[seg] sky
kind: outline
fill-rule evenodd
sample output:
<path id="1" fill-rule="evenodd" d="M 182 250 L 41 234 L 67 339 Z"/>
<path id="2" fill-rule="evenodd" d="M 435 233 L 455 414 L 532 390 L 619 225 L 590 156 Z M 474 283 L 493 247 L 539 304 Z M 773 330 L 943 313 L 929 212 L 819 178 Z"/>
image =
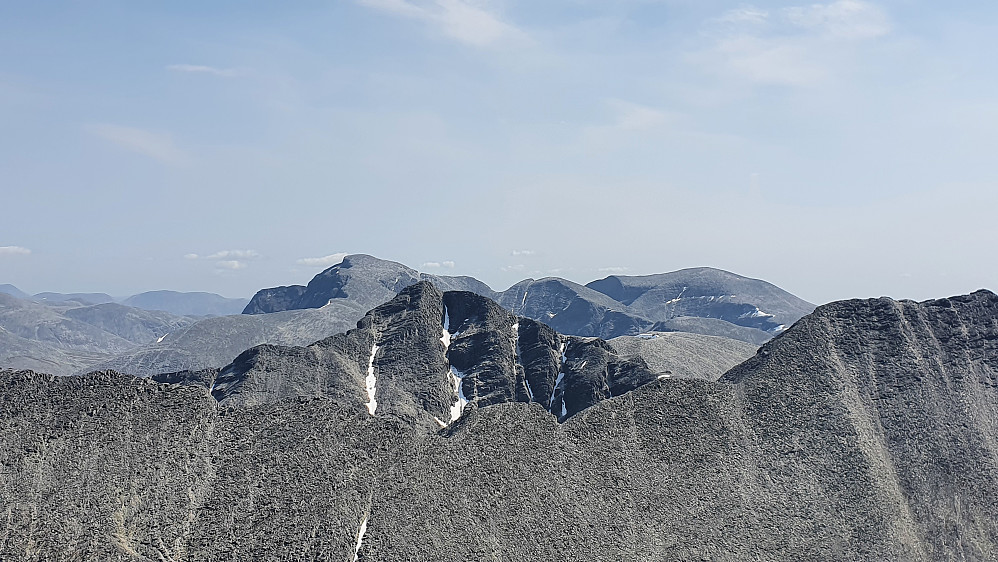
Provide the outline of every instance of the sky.
<path id="1" fill-rule="evenodd" d="M 527 277 L 557 276 L 583 283 L 610 275 L 639 275 L 707 265 L 772 282 L 811 302 L 884 296 L 922 300 L 998 287 L 998 219 L 998 58 L 998 3 L 984 1 L 850 0 L 739 3 L 710 0 L 393 0 L 150 2 L 78 1 L 0 2 L 0 281 L 28 291 L 103 292 L 123 296 L 147 290 L 207 291 L 247 298 L 260 288 L 303 283 L 346 253 L 366 253 L 435 274 L 475 276 L 499 290 Z"/>

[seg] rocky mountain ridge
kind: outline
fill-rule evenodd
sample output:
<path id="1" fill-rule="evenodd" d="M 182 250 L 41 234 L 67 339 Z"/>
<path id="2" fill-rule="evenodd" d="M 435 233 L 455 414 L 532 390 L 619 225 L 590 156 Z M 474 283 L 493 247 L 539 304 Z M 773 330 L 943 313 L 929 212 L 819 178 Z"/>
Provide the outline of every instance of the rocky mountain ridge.
<path id="1" fill-rule="evenodd" d="M 336 300 L 347 299 L 372 307 L 386 301 L 407 286 L 427 279 L 443 290 L 467 290 L 495 300 L 513 313 L 549 324 L 560 332 L 579 336 L 609 338 L 652 331 L 682 331 L 727 337 L 758 344 L 770 339 L 815 307 L 771 284 L 711 268 L 697 268 L 650 276 L 612 276 L 583 286 L 560 278 L 526 279 L 499 293 L 471 277 L 448 277 L 423 274 L 397 263 L 359 254 L 349 256 L 314 277 L 307 286 L 278 287 L 257 292 L 244 311 L 245 315 L 319 307 Z"/>
<path id="2" fill-rule="evenodd" d="M 209 294 L 156 291 L 134 296 L 121 303 L 85 304 L 88 300 L 101 301 L 112 298 L 101 294 L 48 294 L 43 302 L 0 302 L 0 317 L 17 307 L 37 306 L 16 329 L 0 320 L 0 326 L 11 333 L 0 337 L 0 367 L 32 368 L 61 375 L 109 369 L 145 376 L 166 372 L 221 368 L 244 350 L 262 343 L 296 346 L 306 345 L 351 328 L 367 311 L 393 298 L 400 290 L 417 282 L 429 281 L 442 290 L 466 290 L 494 300 L 513 313 L 543 323 L 566 335 L 607 338 L 656 332 L 680 332 L 722 337 L 759 345 L 812 307 L 774 286 L 718 270 L 700 269 L 646 277 L 615 277 L 589 284 L 603 291 L 556 278 L 523 281 L 500 293 L 473 278 L 426 275 L 400 264 L 363 255 L 353 255 L 317 275 L 308 285 L 261 290 L 246 307 L 247 314 L 200 319 L 138 309 L 165 309 L 182 314 L 211 311 L 242 302 Z M 64 334 L 58 339 L 45 338 L 44 325 L 61 324 Z M 632 298 L 616 294 L 613 287 L 624 284 L 643 295 Z M 742 348 L 737 343 L 706 339 L 731 351 Z M 663 298 L 673 303 L 656 308 L 655 303 Z M 604 293 L 611 293 L 630 302 L 625 304 Z M 90 342 L 81 348 L 70 340 Z M 715 371 L 712 360 L 706 362 L 710 373 Z M 743 357 L 749 352 L 742 350 L 735 353 Z M 54 315 L 59 322 L 46 319 Z"/>
<path id="3" fill-rule="evenodd" d="M 820 307 L 715 382 L 690 378 L 659 378 L 594 403 L 559 422 L 541 385 L 551 380 L 554 345 L 545 332 L 461 293 L 441 294 L 423 285 L 364 318 L 356 330 L 315 349 L 262 350 L 230 365 L 229 385 L 168 384 L 106 372 L 67 378 L 8 371 L 0 374 L 6 400 L 0 405 L 0 504 L 9 507 L 1 526 L 0 557 L 13 559 L 194 560 L 321 559 L 378 560 L 782 560 L 988 561 L 998 557 L 998 298 L 988 291 L 922 303 L 884 299 L 839 302 Z M 314 393 L 318 378 L 271 363 L 271 356 L 308 364 L 325 352 L 327 366 L 343 361 L 346 394 Z M 455 423 L 437 424 L 452 397 L 445 363 L 475 375 L 460 387 L 489 405 L 468 403 Z M 578 389 L 591 393 L 615 384 L 608 361 L 593 381 L 580 375 Z M 597 339 L 565 357 L 579 365 L 609 353 Z M 425 352 L 404 360 L 405 341 Z M 422 374 L 426 391 L 411 384 Z"/>

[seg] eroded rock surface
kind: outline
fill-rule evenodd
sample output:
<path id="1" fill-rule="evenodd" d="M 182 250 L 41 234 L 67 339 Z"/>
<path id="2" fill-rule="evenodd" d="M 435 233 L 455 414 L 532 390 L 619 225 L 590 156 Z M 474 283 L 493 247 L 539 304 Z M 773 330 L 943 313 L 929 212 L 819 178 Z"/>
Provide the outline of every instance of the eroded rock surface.
<path id="1" fill-rule="evenodd" d="M 922 303 L 884 299 L 840 302 L 821 307 L 715 382 L 675 377 L 645 383 L 601 340 L 565 339 L 463 296 L 422 286 L 391 307 L 372 313 L 335 348 L 354 363 L 351 397 L 312 391 L 265 396 L 254 404 L 218 403 L 205 385 L 160 383 L 107 372 L 67 379 L 11 370 L 0 374 L 0 507 L 0 558 L 22 560 L 380 560 L 879 560 L 902 561 L 996 560 L 998 556 L 998 320 L 998 297 L 988 292 Z M 389 389 L 373 415 L 366 405 L 367 339 L 376 333 L 387 348 L 408 341 L 440 344 L 418 361 L 435 371 L 462 346 L 483 352 L 465 354 L 463 388 L 492 404 L 470 405 L 447 427 L 424 423 L 434 412 L 437 373 L 402 371 L 386 356 L 377 387 Z M 560 420 L 538 387 L 561 373 L 564 402 L 607 385 L 612 395 Z M 411 393 L 413 375 L 430 382 L 425 401 Z M 245 379 L 273 380 L 274 372 L 249 370 Z"/>

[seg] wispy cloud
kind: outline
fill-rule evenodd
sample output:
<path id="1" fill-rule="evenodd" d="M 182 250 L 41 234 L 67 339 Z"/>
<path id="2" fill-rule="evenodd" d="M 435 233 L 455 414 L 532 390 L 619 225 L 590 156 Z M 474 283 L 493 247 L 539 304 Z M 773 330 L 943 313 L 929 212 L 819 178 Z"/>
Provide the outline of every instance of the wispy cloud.
<path id="1" fill-rule="evenodd" d="M 320 257 L 302 258 L 297 260 L 297 264 L 311 267 L 329 267 L 341 263 L 343 259 L 349 254 L 345 253 L 335 253 L 326 256 Z"/>
<path id="2" fill-rule="evenodd" d="M 207 256 L 205 258 L 211 260 L 228 259 L 251 259 L 259 257 L 259 253 L 254 250 L 222 250 L 224 251 L 219 251 Z"/>
<path id="3" fill-rule="evenodd" d="M 176 146 L 171 136 L 167 134 L 156 133 L 137 128 L 108 124 L 97 124 L 86 127 L 89 132 L 126 150 L 140 154 L 170 165 L 184 165 L 191 159 L 188 154 Z"/>
<path id="4" fill-rule="evenodd" d="M 769 18 L 769 12 L 748 4 L 725 12 L 716 20 L 720 23 L 739 24 L 761 24 L 766 22 Z"/>
<path id="5" fill-rule="evenodd" d="M 620 273 L 628 271 L 630 269 L 627 267 L 622 267 L 617 266 L 613 267 L 603 267 L 598 269 L 599 272 L 608 273 Z"/>
<path id="6" fill-rule="evenodd" d="M 245 269 L 248 265 L 246 262 L 238 260 L 224 260 L 216 262 L 216 266 L 220 268 L 234 270 Z"/>
<path id="7" fill-rule="evenodd" d="M 223 270 L 238 270 L 245 269 L 249 265 L 248 261 L 258 258 L 260 255 L 256 250 L 221 250 L 206 256 L 201 256 L 195 253 L 189 253 L 182 256 L 188 260 L 205 260 L 214 262 L 214 266 L 218 269 Z"/>
<path id="8" fill-rule="evenodd" d="M 239 75 L 238 71 L 234 69 L 226 69 L 203 65 L 181 64 L 172 64 L 165 67 L 166 69 L 174 72 L 193 73 L 207 74 L 222 77 L 234 77 Z"/>
<path id="9" fill-rule="evenodd" d="M 816 30 L 830 37 L 849 39 L 869 39 L 887 35 L 891 30 L 891 23 L 886 13 L 876 5 L 859 0 L 839 0 L 826 4 L 814 4 L 807 6 L 791 7 L 784 10 L 783 15 L 788 22 L 803 29 Z"/>
<path id="10" fill-rule="evenodd" d="M 449 268 L 451 269 L 455 267 L 455 261 L 449 261 L 435 262 L 431 261 L 422 263 L 420 267 L 425 268 L 432 268 L 434 269 L 443 267 L 444 268 Z"/>
<path id="11" fill-rule="evenodd" d="M 515 250 L 511 251 L 511 256 L 528 256 L 535 255 L 536 251 L 528 249 L 524 249 L 520 250 Z"/>
<path id="12" fill-rule="evenodd" d="M 0 256 L 10 256 L 25 255 L 29 255 L 33 252 L 29 249 L 24 247 L 18 246 L 0 246 Z"/>
<path id="13" fill-rule="evenodd" d="M 358 0 L 358 4 L 398 17 L 416 20 L 431 25 L 448 37 L 463 43 L 479 47 L 489 46 L 505 40 L 522 40 L 526 35 L 514 26 L 502 20 L 496 13 L 481 2 L 474 2 L 467 0 L 433 0 L 429 1 L 401 0 Z"/>
<path id="14" fill-rule="evenodd" d="M 884 10 L 872 3 L 859 0 L 835 0 L 830 2 L 789 7 L 773 13 L 749 6 L 728 11 L 708 22 L 708 35 L 714 39 L 713 47 L 690 56 L 690 62 L 722 74 L 738 77 L 758 84 L 803 87 L 813 86 L 825 82 L 836 70 L 836 62 L 848 56 L 852 45 L 888 35 L 892 29 L 890 19 Z"/>

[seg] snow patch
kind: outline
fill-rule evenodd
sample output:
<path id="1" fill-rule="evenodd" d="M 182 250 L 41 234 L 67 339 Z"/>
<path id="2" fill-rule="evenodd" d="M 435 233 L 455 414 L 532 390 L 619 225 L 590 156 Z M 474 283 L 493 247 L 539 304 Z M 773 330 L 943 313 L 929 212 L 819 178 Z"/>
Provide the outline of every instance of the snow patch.
<path id="1" fill-rule="evenodd" d="M 450 375 L 455 387 L 455 391 L 457 395 L 457 401 L 451 407 L 451 422 L 457 421 L 461 416 L 469 400 L 464 394 L 463 387 L 463 380 L 466 375 L 452 366 L 450 368 Z"/>
<path id="2" fill-rule="evenodd" d="M 446 427 L 446 425 L 448 425 L 437 417 L 435 415 L 433 419 L 439 424 L 439 426 L 442 428 Z"/>
<path id="3" fill-rule="evenodd" d="M 739 318 L 748 318 L 769 317 L 774 317 L 775 315 L 761 311 L 757 306 L 754 311 L 745 313 L 739 316 Z"/>
<path id="4" fill-rule="evenodd" d="M 515 372 L 518 361 L 519 353 L 518 331 L 519 325 L 518 321 L 512 325 L 513 333 L 513 343 L 512 347 L 513 359 L 513 366 Z M 533 394 L 529 382 L 526 377 L 526 373 L 524 369 L 524 382 L 529 401 L 533 402 Z"/>
<path id="5" fill-rule="evenodd" d="M 549 409 L 553 409 L 556 393 L 564 378 L 564 370 L 567 359 L 565 355 L 565 349 L 566 345 L 563 341 L 560 346 L 560 359 L 559 370 L 552 392 L 549 402 Z"/>
<path id="6" fill-rule="evenodd" d="M 636 337 L 642 339 L 654 339 L 659 337 L 659 335 L 654 333 L 640 333 L 633 337 Z"/>
<path id="7" fill-rule="evenodd" d="M 168 333 L 160 337 L 156 340 L 156 343 L 161 343 L 165 338 L 168 334 Z"/>
<path id="8" fill-rule="evenodd" d="M 373 344 L 369 361 L 368 372 L 366 379 L 366 388 L 369 399 L 368 403 L 366 405 L 371 415 L 374 416 L 378 404 L 376 398 L 376 383 L 377 381 L 375 373 L 374 364 L 375 357 L 379 347 L 376 343 Z"/>
<path id="9" fill-rule="evenodd" d="M 359 559 L 359 551 L 362 545 L 363 538 L 366 532 L 367 528 L 368 520 L 368 516 L 366 516 L 362 522 L 358 532 L 356 545 L 355 550 L 354 562 L 357 562 Z"/>
<path id="10" fill-rule="evenodd" d="M 671 378 L 671 374 L 660 374 L 662 375 L 658 375 L 657 379 L 660 380 Z"/>

